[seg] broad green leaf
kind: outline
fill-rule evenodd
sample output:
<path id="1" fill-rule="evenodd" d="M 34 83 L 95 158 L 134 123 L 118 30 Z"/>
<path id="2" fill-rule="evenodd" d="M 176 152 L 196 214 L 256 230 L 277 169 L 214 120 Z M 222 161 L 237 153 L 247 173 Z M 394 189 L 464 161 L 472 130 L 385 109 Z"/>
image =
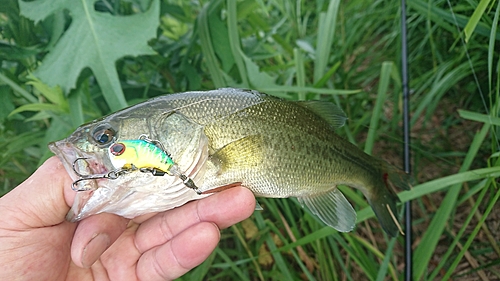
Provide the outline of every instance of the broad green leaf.
<path id="1" fill-rule="evenodd" d="M 221 63 L 222 70 L 227 73 L 229 72 L 235 63 L 234 58 L 231 52 L 231 48 L 227 25 L 226 27 L 225 22 L 220 19 L 220 13 L 213 13 L 209 15 L 209 28 L 214 49 L 215 52 Z"/>
<path id="2" fill-rule="evenodd" d="M 255 63 L 249 58 L 243 54 L 241 54 L 241 58 L 243 59 L 245 67 L 246 67 L 246 73 L 248 73 L 248 75 L 249 81 L 251 86 L 256 88 L 259 89 L 266 87 L 271 87 L 275 86 L 275 78 L 274 78 L 265 72 L 261 72 L 258 65 Z"/>
<path id="3" fill-rule="evenodd" d="M 55 46 L 44 59 L 41 66 L 33 73 L 44 82 L 51 86 L 59 85 L 67 93 L 74 87 L 80 73 L 84 68 L 89 67 L 93 72 L 100 86 L 106 101 L 113 111 L 127 106 L 114 63 L 121 57 L 154 54 L 153 50 L 147 45 L 147 41 L 156 36 L 156 29 L 159 24 L 159 0 L 153 0 L 150 7 L 146 12 L 129 16 L 114 16 L 110 14 L 94 11 L 94 0 L 80 0 L 76 1 L 62 0 L 39 0 L 32 2 L 19 1 L 21 14 L 37 22 L 60 10 L 67 10 L 72 18 L 71 24 Z"/>

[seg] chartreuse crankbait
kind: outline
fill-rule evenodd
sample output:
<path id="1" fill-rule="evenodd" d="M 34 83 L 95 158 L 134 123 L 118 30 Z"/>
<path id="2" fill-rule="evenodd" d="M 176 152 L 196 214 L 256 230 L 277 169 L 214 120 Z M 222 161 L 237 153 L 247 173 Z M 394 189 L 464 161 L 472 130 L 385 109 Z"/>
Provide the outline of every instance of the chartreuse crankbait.
<path id="1" fill-rule="evenodd" d="M 109 147 L 109 157 L 114 167 L 120 170 L 139 170 L 142 172 L 149 172 L 156 176 L 162 176 L 166 174 L 172 176 L 176 176 L 180 178 L 187 187 L 194 189 L 197 193 L 201 194 L 201 192 L 191 179 L 180 172 L 178 167 L 163 147 L 160 142 L 149 139 L 146 135 L 141 135 L 139 139 L 133 140 L 122 140 L 114 144 Z"/>
<path id="2" fill-rule="evenodd" d="M 114 144 L 109 147 L 109 157 L 115 169 L 105 174 L 82 174 L 80 170 L 88 170 L 88 165 L 85 157 L 76 158 L 73 164 L 73 170 L 80 178 L 72 183 L 72 188 L 76 191 L 85 191 L 95 189 L 91 186 L 84 185 L 83 188 L 79 186 L 80 182 L 101 179 L 107 179 L 114 180 L 125 174 L 138 170 L 144 173 L 150 173 L 155 176 L 164 176 L 165 174 L 178 177 L 183 181 L 184 185 L 194 190 L 199 194 L 202 193 L 190 178 L 181 173 L 177 165 L 163 147 L 160 142 L 149 139 L 146 135 L 141 135 L 137 140 L 123 140 Z"/>

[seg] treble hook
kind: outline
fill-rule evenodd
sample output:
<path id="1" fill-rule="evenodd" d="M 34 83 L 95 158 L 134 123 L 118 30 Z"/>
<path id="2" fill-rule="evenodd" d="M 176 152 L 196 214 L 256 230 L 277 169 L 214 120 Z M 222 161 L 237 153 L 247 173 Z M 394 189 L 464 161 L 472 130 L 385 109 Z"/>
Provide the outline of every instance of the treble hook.
<path id="1" fill-rule="evenodd" d="M 130 168 L 124 168 L 116 170 L 110 171 L 110 172 L 106 174 L 86 175 L 82 174 L 78 171 L 77 170 L 75 166 L 78 161 L 87 159 L 89 158 L 82 157 L 78 157 L 72 164 L 74 172 L 81 178 L 73 182 L 71 188 L 75 191 L 87 191 L 93 188 L 82 188 L 78 187 L 79 182 L 85 181 L 85 180 L 108 179 L 114 180 L 118 178 L 120 176 L 124 174 L 137 169 L 133 164 Z"/>
<path id="2" fill-rule="evenodd" d="M 83 178 L 88 176 L 90 175 L 84 175 L 79 172 L 76 168 L 75 166 L 78 161 L 80 160 L 84 160 L 89 159 L 86 157 L 79 157 L 77 158 L 76 158 L 72 164 L 73 171 L 80 177 Z M 88 164 L 86 161 L 83 163 L 86 163 L 88 167 Z"/>

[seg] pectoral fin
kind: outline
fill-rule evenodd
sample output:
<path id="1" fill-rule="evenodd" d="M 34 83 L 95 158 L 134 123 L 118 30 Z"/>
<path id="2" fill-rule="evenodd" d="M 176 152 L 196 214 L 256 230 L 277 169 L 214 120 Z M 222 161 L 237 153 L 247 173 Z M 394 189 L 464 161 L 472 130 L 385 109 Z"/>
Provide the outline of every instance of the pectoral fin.
<path id="1" fill-rule="evenodd" d="M 221 167 L 220 174 L 231 170 L 241 170 L 249 168 L 255 168 L 262 162 L 264 149 L 263 148 L 263 138 L 259 135 L 250 135 L 232 142 L 226 145 L 210 156 L 214 160 L 218 160 Z"/>
<path id="2" fill-rule="evenodd" d="M 341 232 L 349 232 L 354 228 L 356 220 L 356 213 L 343 194 L 336 188 L 335 188 L 328 192 L 305 197 L 299 197 L 298 199 L 301 203 L 306 205 L 310 209 L 312 213 L 316 215 L 326 224 Z"/>

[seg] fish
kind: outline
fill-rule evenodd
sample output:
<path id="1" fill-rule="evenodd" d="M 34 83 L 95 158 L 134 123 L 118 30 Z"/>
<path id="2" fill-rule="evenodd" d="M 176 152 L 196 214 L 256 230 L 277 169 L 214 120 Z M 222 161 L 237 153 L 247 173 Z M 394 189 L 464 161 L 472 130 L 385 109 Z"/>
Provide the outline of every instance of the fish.
<path id="1" fill-rule="evenodd" d="M 393 237 L 402 232 L 398 222 L 397 205 L 399 201 L 396 189 L 411 189 L 411 176 L 382 160 L 367 154 L 353 144 L 338 135 L 335 131 L 344 125 L 347 119 L 342 109 L 332 103 L 323 101 L 290 101 L 253 90 L 229 88 L 208 91 L 197 91 L 169 94 L 151 99 L 82 125 L 66 138 L 49 144 L 49 149 L 57 155 L 74 181 L 72 188 L 77 192 L 75 202 L 66 216 L 69 221 L 78 221 L 95 214 L 105 212 L 131 218 L 148 213 L 165 211 L 211 195 L 222 189 L 240 185 L 249 189 L 258 197 L 282 198 L 295 197 L 325 224 L 341 232 L 353 231 L 356 221 L 356 212 L 337 186 L 342 185 L 361 190 L 386 233 Z"/>

